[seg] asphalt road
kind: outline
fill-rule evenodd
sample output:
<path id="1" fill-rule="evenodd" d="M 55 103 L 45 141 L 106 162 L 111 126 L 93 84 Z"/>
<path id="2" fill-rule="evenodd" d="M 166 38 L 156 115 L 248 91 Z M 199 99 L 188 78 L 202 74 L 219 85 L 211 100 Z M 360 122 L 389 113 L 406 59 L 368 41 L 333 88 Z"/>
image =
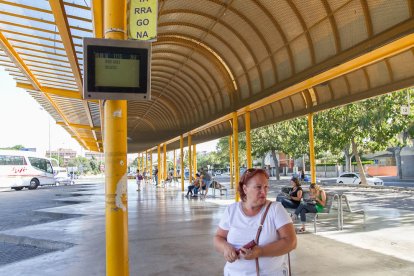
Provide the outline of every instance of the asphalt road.
<path id="1" fill-rule="evenodd" d="M 8 190 L 3 190 L 0 194 L 0 231 L 49 222 L 57 220 L 66 219 L 77 215 L 53 213 L 41 211 L 42 209 L 80 203 L 75 201 L 59 200 L 70 195 L 76 195 L 77 192 L 82 191 L 86 191 L 89 189 L 93 189 L 96 184 L 88 185 L 84 185 L 61 186 L 44 186 L 34 190 L 24 189 L 20 191 Z"/>

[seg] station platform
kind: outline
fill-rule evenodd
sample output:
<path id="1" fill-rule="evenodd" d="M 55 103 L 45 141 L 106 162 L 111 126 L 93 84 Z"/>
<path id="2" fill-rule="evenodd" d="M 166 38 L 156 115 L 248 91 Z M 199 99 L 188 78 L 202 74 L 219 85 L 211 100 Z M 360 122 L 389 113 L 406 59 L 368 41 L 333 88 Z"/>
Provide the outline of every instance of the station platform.
<path id="1" fill-rule="evenodd" d="M 192 198 L 187 199 L 177 185 L 164 188 L 157 188 L 152 185 L 143 185 L 141 191 L 136 191 L 135 181 L 131 180 L 128 185 L 129 263 L 130 275 L 221 275 L 225 262 L 221 255 L 215 252 L 213 245 L 213 237 L 218 223 L 227 204 L 233 202 L 231 190 L 228 197 L 223 196 L 209 197 L 205 199 Z M 292 275 L 385 275 L 414 275 L 414 227 L 414 216 L 411 212 L 390 208 L 385 211 L 374 207 L 367 206 L 366 218 L 358 217 L 346 218 L 345 230 L 339 231 L 330 223 L 323 223 L 318 227 L 318 234 L 308 233 L 298 235 L 298 246 L 291 254 Z M 68 187 L 66 193 L 62 193 L 54 200 L 67 202 L 67 205 L 44 209 L 43 212 L 74 215 L 69 218 L 0 232 L 0 241 L 22 245 L 40 247 L 51 251 L 31 258 L 0 266 L 0 275 L 80 275 L 105 275 L 105 221 L 104 184 L 95 182 L 76 185 Z M 276 193 L 275 188 L 269 194 L 269 198 L 273 200 Z M 307 229 L 312 231 L 311 223 Z"/>

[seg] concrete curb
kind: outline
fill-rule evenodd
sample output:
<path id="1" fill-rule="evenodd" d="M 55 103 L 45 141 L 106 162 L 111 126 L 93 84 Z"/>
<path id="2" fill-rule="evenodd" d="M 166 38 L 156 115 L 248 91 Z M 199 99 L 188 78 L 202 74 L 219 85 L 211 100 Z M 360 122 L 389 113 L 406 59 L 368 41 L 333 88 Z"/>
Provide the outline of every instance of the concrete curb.
<path id="1" fill-rule="evenodd" d="M 65 242 L 61 242 L 49 240 L 31 238 L 29 237 L 16 236 L 12 235 L 0 234 L 0 242 L 11 243 L 11 244 L 22 245 L 32 246 L 34 247 L 52 250 L 65 250 L 69 248 L 74 246 L 76 244 Z"/>
<path id="2" fill-rule="evenodd" d="M 386 190 L 405 191 L 409 191 L 413 192 L 414 190 L 414 188 L 410 187 L 405 187 L 387 186 L 377 186 L 365 185 L 367 186 L 362 185 L 344 184 L 339 184 L 341 185 L 334 183 L 335 184 L 329 183 L 323 183 L 323 182 L 319 185 L 326 187 L 345 187 L 364 188 L 371 189 Z"/>
<path id="3" fill-rule="evenodd" d="M 403 191 L 414 192 L 414 188 L 412 187 L 406 187 L 386 186 L 373 186 L 369 185 L 367 186 L 351 184 L 343 184 L 331 183 L 323 182 L 322 180 L 322 182 L 318 184 L 324 187 L 341 188 L 341 187 L 356 188 L 362 188 L 373 189 L 384 190 Z M 270 180 L 269 183 L 272 184 L 284 184 L 289 185 L 289 180 L 281 179 L 279 180 Z"/>

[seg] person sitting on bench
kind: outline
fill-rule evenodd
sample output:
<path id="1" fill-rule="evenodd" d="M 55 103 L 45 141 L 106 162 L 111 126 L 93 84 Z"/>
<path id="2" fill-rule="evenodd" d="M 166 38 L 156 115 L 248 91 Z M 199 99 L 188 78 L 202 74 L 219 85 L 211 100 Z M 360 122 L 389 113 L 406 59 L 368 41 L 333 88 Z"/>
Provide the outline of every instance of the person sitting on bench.
<path id="1" fill-rule="evenodd" d="M 310 199 L 306 200 L 305 199 L 305 203 L 301 203 L 295 211 L 294 215 L 292 216 L 292 220 L 296 220 L 299 215 L 302 223 L 302 227 L 296 230 L 297 233 L 304 233 L 305 231 L 306 217 L 306 213 L 318 213 L 323 211 L 325 204 L 326 206 L 326 201 L 327 197 L 325 192 L 319 185 L 312 183 L 309 188 Z"/>
<path id="2" fill-rule="evenodd" d="M 300 205 L 302 197 L 303 192 L 298 178 L 293 176 L 290 182 L 293 187 L 292 189 L 286 197 L 281 200 L 281 204 L 286 208 L 296 209 Z"/>
<path id="3" fill-rule="evenodd" d="M 196 187 L 197 190 L 200 184 L 200 174 L 198 174 L 197 172 L 196 177 L 192 184 L 188 186 L 188 191 L 186 195 L 186 197 L 188 197 L 190 193 L 192 197 L 193 195 L 193 191 Z"/>
<path id="4" fill-rule="evenodd" d="M 173 173 L 172 173 L 168 174 L 168 175 L 164 182 L 166 184 L 167 183 L 171 183 L 173 180 Z"/>

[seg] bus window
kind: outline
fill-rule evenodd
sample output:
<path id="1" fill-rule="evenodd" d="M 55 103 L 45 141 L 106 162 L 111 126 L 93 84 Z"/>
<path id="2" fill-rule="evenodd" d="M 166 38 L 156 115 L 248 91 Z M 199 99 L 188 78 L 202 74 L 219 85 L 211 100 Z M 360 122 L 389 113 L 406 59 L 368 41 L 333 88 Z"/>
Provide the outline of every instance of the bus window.
<path id="1" fill-rule="evenodd" d="M 48 172 L 47 163 L 51 164 L 45 159 L 33 157 L 29 157 L 29 160 L 32 166 L 35 167 L 35 168 L 45 172 Z"/>
<path id="2" fill-rule="evenodd" d="M 4 155 L 0 155 L 0 165 L 27 165 L 25 160 L 23 156 L 18 156 Z"/>
<path id="3" fill-rule="evenodd" d="M 48 173 L 53 174 L 53 169 L 51 163 L 49 161 L 45 160 L 47 168 L 46 171 Z"/>

